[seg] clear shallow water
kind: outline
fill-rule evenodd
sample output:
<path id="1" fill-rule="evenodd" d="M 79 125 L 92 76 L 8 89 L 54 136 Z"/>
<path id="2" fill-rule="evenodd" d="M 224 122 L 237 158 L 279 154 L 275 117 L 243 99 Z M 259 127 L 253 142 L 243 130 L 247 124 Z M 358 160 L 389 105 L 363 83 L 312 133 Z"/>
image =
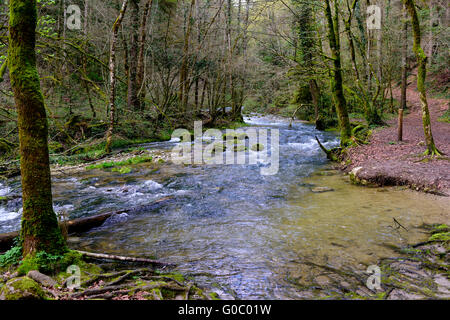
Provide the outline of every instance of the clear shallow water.
<path id="1" fill-rule="evenodd" d="M 302 273 L 300 262 L 305 259 L 334 266 L 351 266 L 356 269 L 375 263 L 379 257 L 395 255 L 382 244 L 420 240 L 423 235 L 418 227 L 423 223 L 448 222 L 450 202 L 431 196 L 407 191 L 360 188 L 350 185 L 346 178 L 328 169 L 325 156 L 318 147 L 314 137 L 316 135 L 329 147 L 339 143 L 333 134 L 316 131 L 313 126 L 297 123 L 289 128 L 287 119 L 254 118 L 246 120 L 251 126 L 280 129 L 280 170 L 276 176 L 261 176 L 260 165 L 176 165 L 169 163 L 158 165 L 143 164 L 134 167 L 132 172 L 126 175 L 100 170 L 86 171 L 69 177 L 59 176 L 54 178 L 55 211 L 64 210 L 73 218 L 146 204 L 168 195 L 173 195 L 175 200 L 157 211 L 143 212 L 121 217 L 120 222 L 96 229 L 72 239 L 71 245 L 75 248 L 121 254 L 149 255 L 177 264 L 179 271 L 194 276 L 196 281 L 205 286 L 218 288 L 219 292 L 240 298 L 259 299 L 276 298 L 302 298 L 302 292 L 290 280 Z M 0 233 L 18 229 L 20 218 L 20 199 L 15 199 L 0 207 Z M 0 191 L 9 196 L 20 191 L 18 182 L 0 185 Z M 392 228 L 394 217 L 408 228 L 410 232 L 403 232 Z M 334 188 L 333 192 L 311 193 L 312 186 L 324 186 Z M 169 143 L 149 144 L 148 148 L 168 149 L 175 145 L 174 141 Z"/>

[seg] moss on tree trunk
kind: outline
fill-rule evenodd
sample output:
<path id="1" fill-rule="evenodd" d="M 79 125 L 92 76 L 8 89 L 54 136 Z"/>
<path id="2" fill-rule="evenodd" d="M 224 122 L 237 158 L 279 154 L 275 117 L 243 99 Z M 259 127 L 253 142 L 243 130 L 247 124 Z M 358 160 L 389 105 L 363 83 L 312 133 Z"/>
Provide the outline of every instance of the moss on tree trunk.
<path id="1" fill-rule="evenodd" d="M 432 155 L 439 155 L 442 153 L 436 148 L 431 129 L 431 124 L 425 86 L 427 58 L 421 45 L 421 35 L 420 24 L 414 2 L 413 0 L 403 0 L 406 8 L 411 18 L 413 34 L 413 50 L 416 56 L 418 65 L 417 86 L 421 103 L 423 124 L 425 139 L 427 147 L 425 154 Z"/>
<path id="2" fill-rule="evenodd" d="M 40 90 L 40 81 L 36 66 L 35 41 L 35 32 L 37 16 L 36 7 L 36 0 L 11 0 L 10 5 L 8 66 L 18 114 L 18 121 L 23 202 L 23 210 L 21 230 L 21 238 L 23 242 L 23 257 L 42 250 L 54 254 L 58 254 L 66 251 L 66 246 L 58 225 L 57 218 L 53 210 L 52 201 L 51 184 L 47 138 L 48 132 L 46 115 L 43 96 Z"/>
<path id="3" fill-rule="evenodd" d="M 334 2 L 334 7 L 335 11 L 333 16 L 329 0 L 326 0 L 325 14 L 327 19 L 328 31 L 328 38 L 332 55 L 333 65 L 332 76 L 330 80 L 334 103 L 336 107 L 340 129 L 341 146 L 347 146 L 351 141 L 351 128 L 345 99 L 343 89 L 342 69 L 341 62 L 340 44 L 339 19 L 338 5 L 336 0 Z"/>

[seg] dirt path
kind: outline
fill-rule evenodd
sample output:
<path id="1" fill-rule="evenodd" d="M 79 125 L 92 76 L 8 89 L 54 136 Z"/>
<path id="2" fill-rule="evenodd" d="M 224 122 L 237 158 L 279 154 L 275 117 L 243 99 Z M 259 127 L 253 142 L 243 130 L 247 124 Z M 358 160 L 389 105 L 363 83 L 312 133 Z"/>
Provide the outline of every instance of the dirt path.
<path id="1" fill-rule="evenodd" d="M 388 122 L 389 127 L 375 130 L 370 140 L 370 144 L 352 148 L 348 153 L 351 164 L 345 168 L 345 172 L 355 169 L 356 177 L 381 185 L 407 185 L 419 190 L 442 192 L 450 196 L 450 123 L 436 121 L 449 107 L 449 101 L 444 99 L 435 99 L 428 97 L 433 136 L 437 147 L 445 156 L 432 159 L 424 157 L 422 154 L 425 150 L 424 136 L 419 95 L 416 89 L 415 76 L 411 76 L 408 80 L 409 86 L 407 90 L 407 105 L 410 113 L 404 118 L 403 142 L 397 142 L 397 129 L 396 118 Z M 395 99 L 400 100 L 401 93 L 400 88 L 396 88 L 393 93 Z"/>

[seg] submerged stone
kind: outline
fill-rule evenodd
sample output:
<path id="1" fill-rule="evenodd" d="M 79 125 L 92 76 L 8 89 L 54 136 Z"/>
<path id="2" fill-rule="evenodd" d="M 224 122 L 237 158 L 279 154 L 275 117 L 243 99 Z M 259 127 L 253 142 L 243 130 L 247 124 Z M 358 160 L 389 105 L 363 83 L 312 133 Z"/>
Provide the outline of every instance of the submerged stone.
<path id="1" fill-rule="evenodd" d="M 334 189 L 327 187 L 315 187 L 310 190 L 314 193 L 319 193 L 330 192 L 334 191 Z"/>

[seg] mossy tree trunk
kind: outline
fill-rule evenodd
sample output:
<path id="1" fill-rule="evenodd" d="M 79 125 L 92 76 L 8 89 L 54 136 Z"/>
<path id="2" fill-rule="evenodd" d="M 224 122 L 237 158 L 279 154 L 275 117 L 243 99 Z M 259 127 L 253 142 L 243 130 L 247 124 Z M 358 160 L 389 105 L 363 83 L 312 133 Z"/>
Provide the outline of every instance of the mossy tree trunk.
<path id="1" fill-rule="evenodd" d="M 51 179 L 50 174 L 48 144 L 47 145 L 48 127 L 43 96 L 40 89 L 40 81 L 36 66 L 35 41 L 37 15 L 36 0 L 10 0 L 9 41 L 8 67 L 18 115 L 18 123 L 20 147 L 21 176 L 23 200 L 23 211 L 21 227 L 21 237 L 24 257 L 43 250 L 52 254 L 61 254 L 67 249 L 60 230 L 52 204 Z"/>
<path id="2" fill-rule="evenodd" d="M 413 34 L 413 51 L 416 56 L 418 65 L 417 84 L 417 88 L 419 92 L 419 97 L 421 102 L 423 126 L 427 149 L 425 152 L 426 155 L 439 155 L 442 153 L 436 148 L 431 129 L 431 124 L 425 86 L 427 58 L 421 45 L 421 35 L 420 24 L 415 6 L 414 0 L 403 0 L 406 8 L 411 18 Z"/>
<path id="3" fill-rule="evenodd" d="M 191 0 L 187 15 L 185 18 L 185 29 L 183 49 L 183 54 L 180 69 L 179 99 L 181 106 L 182 111 L 186 113 L 189 97 L 189 80 L 188 82 L 189 65 L 188 65 L 190 45 L 190 41 L 192 26 L 192 20 L 193 12 L 195 5 L 195 0 Z"/>
<path id="4" fill-rule="evenodd" d="M 141 109 L 143 109 L 145 105 L 145 83 L 144 79 L 145 75 L 145 53 L 146 37 L 147 21 L 150 14 L 152 10 L 153 4 L 153 0 L 148 0 L 145 4 L 142 16 L 139 32 L 139 44 L 137 68 L 137 82 L 138 96 Z"/>
<path id="5" fill-rule="evenodd" d="M 327 20 L 328 34 L 328 38 L 331 50 L 331 57 L 333 64 L 331 82 L 331 91 L 332 89 L 334 103 L 336 107 L 340 129 L 341 146 L 347 146 L 351 141 L 351 128 L 347 108 L 345 97 L 344 98 L 340 47 L 339 13 L 337 0 L 334 0 L 334 16 L 330 4 L 330 0 L 326 0 L 325 15 Z"/>
<path id="6" fill-rule="evenodd" d="M 140 101 L 138 97 L 138 75 L 139 35 L 138 36 L 139 28 L 139 0 L 130 0 L 130 10 L 131 24 L 130 28 L 131 32 L 131 37 L 129 47 L 129 70 L 128 81 L 127 102 L 129 107 L 134 111 L 140 111 Z"/>
<path id="7" fill-rule="evenodd" d="M 115 118 L 115 111 L 116 79 L 116 47 L 118 35 L 119 28 L 121 24 L 128 4 L 128 0 L 124 0 L 121 9 L 112 29 L 112 36 L 110 48 L 109 71 L 110 82 L 109 111 L 109 126 L 106 134 L 106 138 L 105 153 L 110 153 L 111 151 L 112 140 L 114 128 Z"/>
<path id="8" fill-rule="evenodd" d="M 403 17 L 404 21 L 402 21 L 403 25 L 402 34 L 402 66 L 401 89 L 401 98 L 400 109 L 406 110 L 407 92 L 407 61 L 408 39 L 408 29 L 407 14 L 406 9 L 407 8 L 403 7 Z"/>

